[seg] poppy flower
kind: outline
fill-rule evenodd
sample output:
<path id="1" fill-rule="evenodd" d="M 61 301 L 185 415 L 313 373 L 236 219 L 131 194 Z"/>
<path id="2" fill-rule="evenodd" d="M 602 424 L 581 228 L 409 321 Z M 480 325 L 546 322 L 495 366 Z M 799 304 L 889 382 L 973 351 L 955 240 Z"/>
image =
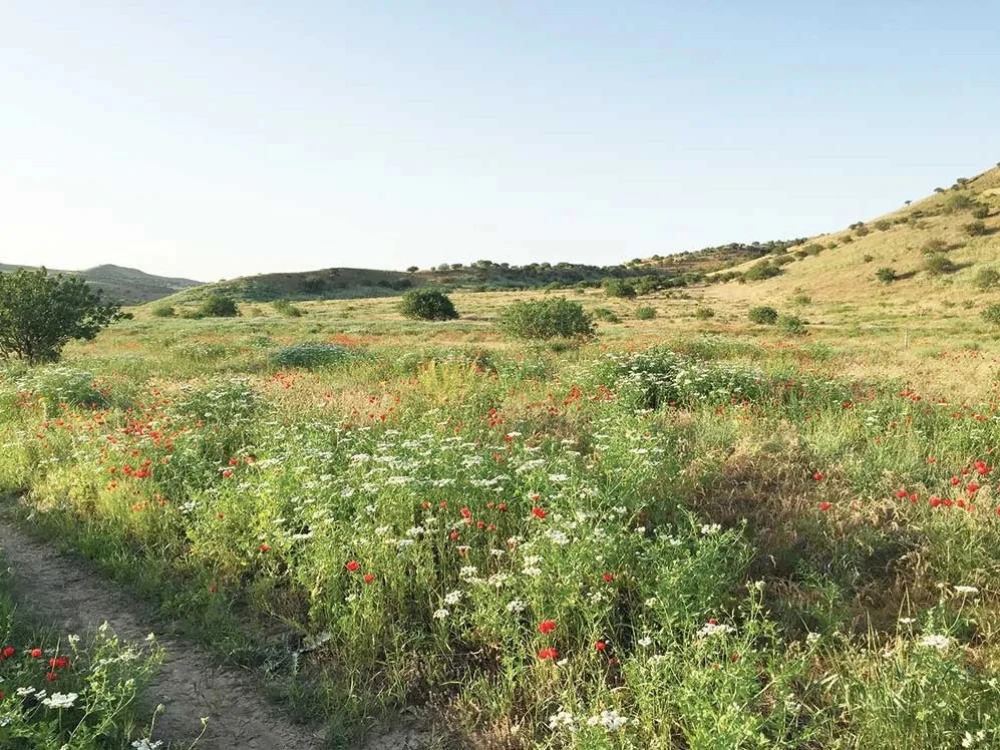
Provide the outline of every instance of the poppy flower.
<path id="1" fill-rule="evenodd" d="M 15 648 L 8 646 L 3 649 L 2 654 L 4 658 L 8 658 L 12 657 L 15 653 Z"/>
<path id="2" fill-rule="evenodd" d="M 534 516 L 540 519 L 545 519 L 546 515 L 546 511 L 542 508 L 538 506 L 534 506 L 531 511 Z"/>
<path id="3" fill-rule="evenodd" d="M 260 551 L 264 553 L 268 552 L 270 550 L 270 546 L 266 543 L 262 543 L 260 546 Z"/>
<path id="4" fill-rule="evenodd" d="M 558 650 L 554 648 L 545 648 L 538 651 L 537 655 L 540 660 L 557 660 L 559 656 Z"/>
<path id="5" fill-rule="evenodd" d="M 553 620 L 542 620 L 537 627 L 538 631 L 542 634 L 547 634 L 551 632 L 557 628 L 557 623 Z"/>
<path id="6" fill-rule="evenodd" d="M 609 572 L 605 572 L 602 577 L 603 577 L 603 580 L 607 583 L 611 583 L 614 579 L 614 578 L 613 574 Z"/>
<path id="7" fill-rule="evenodd" d="M 375 578 L 373 574 L 369 573 L 365 573 L 363 577 L 363 581 L 367 584 L 369 584 L 373 582 Z"/>
<path id="8" fill-rule="evenodd" d="M 820 472 L 819 473 L 818 471 L 813 474 L 812 478 L 816 481 L 820 481 L 824 479 L 824 475 Z"/>
<path id="9" fill-rule="evenodd" d="M 824 501 L 819 504 L 819 509 L 824 512 L 829 510 L 831 507 L 831 503 L 826 501 Z"/>
<path id="10" fill-rule="evenodd" d="M 355 560 L 351 560 L 346 563 L 345 567 L 347 571 L 352 572 L 356 572 L 360 569 L 360 564 Z"/>
<path id="11" fill-rule="evenodd" d="M 54 669 L 64 669 L 68 666 L 69 662 L 68 658 L 64 656 L 59 656 L 49 660 L 49 665 Z"/>
<path id="12" fill-rule="evenodd" d="M 30 656 L 33 658 L 37 658 L 41 657 L 43 653 L 41 649 L 37 648 L 35 648 L 30 651 Z"/>
<path id="13" fill-rule="evenodd" d="M 606 650 L 607 646 L 606 642 L 602 641 L 597 641 L 595 644 L 595 650 L 599 652 L 603 652 Z"/>
<path id="14" fill-rule="evenodd" d="M 55 681 L 58 679 L 58 675 L 54 672 L 50 672 L 45 675 L 45 679 L 50 682 Z"/>

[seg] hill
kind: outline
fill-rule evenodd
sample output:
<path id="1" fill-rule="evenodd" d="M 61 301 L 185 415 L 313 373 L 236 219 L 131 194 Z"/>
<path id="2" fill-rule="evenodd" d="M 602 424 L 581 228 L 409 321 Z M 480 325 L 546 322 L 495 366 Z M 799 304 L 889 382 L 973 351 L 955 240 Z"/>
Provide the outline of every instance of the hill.
<path id="1" fill-rule="evenodd" d="M 993 277 L 1000 278 L 1000 165 L 971 179 L 960 178 L 949 188 L 937 188 L 932 195 L 868 222 L 858 222 L 842 231 L 815 237 L 764 258 L 709 275 L 712 297 L 749 301 L 809 296 L 815 302 L 839 303 L 873 301 L 884 305 L 905 304 L 975 305 L 1000 289 Z"/>
<path id="2" fill-rule="evenodd" d="M 106 299 L 124 304 L 141 304 L 169 296 L 181 290 L 197 286 L 202 283 L 189 279 L 164 277 L 148 274 L 140 270 L 107 264 L 80 271 L 53 271 L 51 272 L 77 276 L 87 281 L 91 287 L 102 292 Z M 0 264 L 0 272 L 12 271 L 24 266 Z"/>

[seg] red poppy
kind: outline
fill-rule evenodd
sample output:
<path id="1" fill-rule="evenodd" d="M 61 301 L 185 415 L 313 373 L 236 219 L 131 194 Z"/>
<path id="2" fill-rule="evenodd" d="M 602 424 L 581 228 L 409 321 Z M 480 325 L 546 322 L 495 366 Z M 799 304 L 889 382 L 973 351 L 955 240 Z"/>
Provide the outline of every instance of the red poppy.
<path id="1" fill-rule="evenodd" d="M 12 657 L 15 653 L 15 648 L 8 646 L 3 649 L 2 654 L 4 658 Z"/>
<path id="2" fill-rule="evenodd" d="M 896 497 L 900 499 L 907 498 L 908 494 L 907 490 L 903 489 L 901 489 L 896 492 Z"/>
<path id="3" fill-rule="evenodd" d="M 545 510 L 538 506 L 534 506 L 531 511 L 534 516 L 540 519 L 544 519 L 547 515 Z"/>
<path id="4" fill-rule="evenodd" d="M 54 669 L 64 669 L 68 666 L 69 662 L 68 658 L 64 656 L 59 656 L 49 660 L 49 665 Z"/>
<path id="5" fill-rule="evenodd" d="M 829 510 L 831 507 L 831 503 L 826 501 L 824 501 L 819 504 L 819 509 L 824 512 Z"/>
<path id="6" fill-rule="evenodd" d="M 52 682 L 50 681 L 55 681 L 58 679 L 58 675 L 54 672 L 50 672 L 45 675 L 46 680 Z"/>
<path id="7" fill-rule="evenodd" d="M 539 632 L 543 634 L 547 634 L 551 632 L 556 629 L 557 623 L 553 620 L 544 620 L 540 622 L 537 628 Z"/>
<path id="8" fill-rule="evenodd" d="M 360 565 L 357 560 L 351 560 L 346 563 L 345 567 L 347 571 L 352 572 L 358 572 Z"/>
<path id="9" fill-rule="evenodd" d="M 603 641 L 597 641 L 595 644 L 595 650 L 599 652 L 603 652 L 607 649 L 607 644 Z"/>
<path id="10" fill-rule="evenodd" d="M 613 574 L 609 572 L 605 572 L 602 577 L 603 577 L 603 580 L 607 583 L 611 583 L 614 579 L 614 578 Z"/>
<path id="11" fill-rule="evenodd" d="M 548 659 L 553 661 L 558 659 L 559 653 L 557 649 L 553 648 L 545 648 L 538 651 L 537 655 L 540 660 L 544 660 Z"/>
<path id="12" fill-rule="evenodd" d="M 30 651 L 30 656 L 33 658 L 37 658 L 41 657 L 43 653 L 41 649 L 37 648 L 35 648 Z"/>
<path id="13" fill-rule="evenodd" d="M 266 543 L 262 543 L 260 546 L 260 551 L 265 553 L 269 551 L 270 550 L 270 546 Z"/>
<path id="14" fill-rule="evenodd" d="M 812 478 L 816 481 L 820 481 L 825 477 L 822 473 L 817 471 L 813 474 Z"/>
<path id="15" fill-rule="evenodd" d="M 364 574 L 363 579 L 366 584 L 369 584 L 373 582 L 375 578 L 373 574 L 369 573 L 365 573 L 367 574 Z"/>

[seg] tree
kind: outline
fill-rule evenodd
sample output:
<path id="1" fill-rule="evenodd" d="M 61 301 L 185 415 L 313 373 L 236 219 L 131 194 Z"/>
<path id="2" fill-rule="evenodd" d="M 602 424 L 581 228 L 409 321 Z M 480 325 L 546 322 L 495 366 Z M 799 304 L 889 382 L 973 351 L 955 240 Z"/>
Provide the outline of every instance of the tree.
<path id="1" fill-rule="evenodd" d="M 414 273 L 418 271 L 419 270 L 418 266 L 411 266 L 406 269 L 408 273 Z"/>
<path id="2" fill-rule="evenodd" d="M 404 316 L 412 319 L 429 320 L 451 320 L 460 317 L 449 297 L 441 291 L 430 289 L 416 289 L 408 292 L 404 295 L 400 305 L 400 311 Z"/>
<path id="3" fill-rule="evenodd" d="M 75 276 L 49 275 L 45 267 L 38 269 L 19 269 L 13 272 L 0 274 L 0 355 L 6 358 L 15 357 L 25 360 L 32 364 L 57 360 L 65 344 L 74 339 L 83 340 L 93 339 L 99 331 L 119 319 L 132 316 L 122 314 L 117 304 L 102 302 L 101 293 L 92 291 L 85 281 Z"/>

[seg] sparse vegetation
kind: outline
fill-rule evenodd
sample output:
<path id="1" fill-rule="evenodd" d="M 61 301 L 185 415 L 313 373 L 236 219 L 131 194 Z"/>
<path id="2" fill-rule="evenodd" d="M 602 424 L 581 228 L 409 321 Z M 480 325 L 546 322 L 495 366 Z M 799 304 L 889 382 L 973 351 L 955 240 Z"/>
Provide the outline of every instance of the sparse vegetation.
<path id="1" fill-rule="evenodd" d="M 776 326 L 780 332 L 791 335 L 804 335 L 807 331 L 807 325 L 806 321 L 798 316 L 791 314 L 783 314 L 778 316 L 776 322 Z"/>
<path id="2" fill-rule="evenodd" d="M 702 306 L 697 308 L 694 313 L 695 317 L 701 320 L 705 320 L 713 318 L 715 315 L 715 311 L 711 308 Z"/>
<path id="3" fill-rule="evenodd" d="M 635 317 L 639 320 L 651 320 L 657 317 L 657 312 L 655 308 L 650 306 L 641 306 L 635 309 Z"/>
<path id="4" fill-rule="evenodd" d="M 974 283 L 977 288 L 983 291 L 987 291 L 993 289 L 1000 281 L 1000 272 L 994 268 L 982 268 L 977 273 L 975 277 Z"/>
<path id="5" fill-rule="evenodd" d="M 153 317 L 166 318 L 174 317 L 176 314 L 176 310 L 173 305 L 162 303 L 153 305 L 150 309 L 150 313 Z"/>
<path id="6" fill-rule="evenodd" d="M 277 312 L 283 316 L 296 318 L 303 316 L 303 311 L 294 305 L 290 301 L 283 299 L 272 301 L 272 308 Z"/>

